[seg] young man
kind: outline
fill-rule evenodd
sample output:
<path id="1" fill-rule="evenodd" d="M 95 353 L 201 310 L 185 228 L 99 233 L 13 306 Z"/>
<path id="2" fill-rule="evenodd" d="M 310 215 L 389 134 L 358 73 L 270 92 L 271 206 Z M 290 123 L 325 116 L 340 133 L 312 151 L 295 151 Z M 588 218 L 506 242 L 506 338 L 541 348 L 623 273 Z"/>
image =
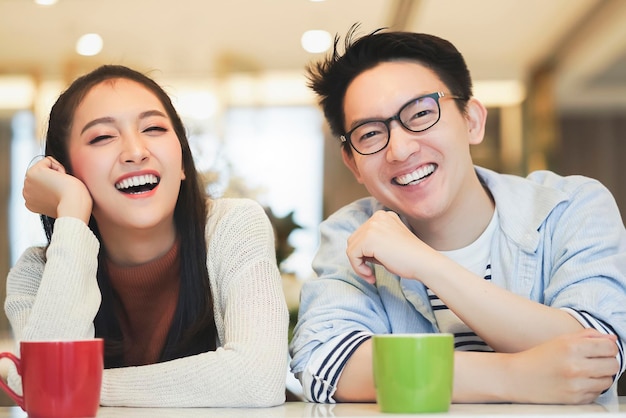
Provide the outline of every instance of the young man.
<path id="1" fill-rule="evenodd" d="M 615 394 L 616 381 L 624 369 L 623 346 L 626 335 L 626 232 L 612 195 L 597 181 L 579 176 L 563 177 L 547 171 L 531 173 L 527 178 L 505 175 L 472 165 L 469 146 L 482 142 L 487 111 L 472 95 L 471 79 L 462 55 L 446 40 L 425 34 L 377 31 L 355 40 L 353 28 L 348 34 L 343 55 L 337 49 L 324 61 L 309 67 L 310 85 L 317 94 L 332 131 L 341 138 L 343 161 L 372 196 L 355 202 L 329 217 L 321 226 L 321 244 L 313 265 L 318 277 L 303 286 L 299 318 L 291 346 L 293 372 L 301 380 L 306 398 L 312 402 L 375 401 L 370 336 L 383 333 L 451 332 L 456 336 L 453 402 L 588 403 Z"/>

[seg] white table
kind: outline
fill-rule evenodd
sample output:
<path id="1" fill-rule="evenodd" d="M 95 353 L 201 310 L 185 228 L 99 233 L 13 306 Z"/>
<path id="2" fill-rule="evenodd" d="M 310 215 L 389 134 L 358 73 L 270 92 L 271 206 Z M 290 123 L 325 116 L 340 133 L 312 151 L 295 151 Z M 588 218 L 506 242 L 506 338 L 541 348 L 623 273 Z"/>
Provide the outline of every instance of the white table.
<path id="1" fill-rule="evenodd" d="M 380 414 L 377 404 L 313 404 L 301 402 L 289 402 L 278 407 L 253 409 L 245 408 L 205 408 L 173 409 L 141 408 L 118 408 L 100 407 L 97 418 L 107 417 L 114 418 L 157 418 L 174 417 L 178 418 L 197 417 L 240 418 L 345 417 L 368 417 L 377 416 L 404 417 L 409 415 L 395 414 Z M 480 418 L 492 416 L 515 417 L 583 418 L 600 417 L 608 418 L 620 416 L 626 417 L 626 397 L 620 397 L 619 401 L 605 405 L 595 404 L 578 406 L 566 405 L 487 404 L 453 404 L 447 414 L 420 414 L 419 417 L 432 418 L 447 416 L 462 416 L 466 418 Z M 5 407 L 0 409 L 0 418 L 23 418 L 27 415 L 18 407 Z"/>

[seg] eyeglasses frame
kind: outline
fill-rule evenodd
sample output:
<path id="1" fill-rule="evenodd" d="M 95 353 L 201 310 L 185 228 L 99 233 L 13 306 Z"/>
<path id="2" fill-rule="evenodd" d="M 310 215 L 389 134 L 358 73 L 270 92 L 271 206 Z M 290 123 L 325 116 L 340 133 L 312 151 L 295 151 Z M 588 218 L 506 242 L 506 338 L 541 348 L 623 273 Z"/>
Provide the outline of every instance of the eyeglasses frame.
<path id="1" fill-rule="evenodd" d="M 450 95 L 441 91 L 419 96 L 412 99 L 402 105 L 396 114 L 385 120 L 379 119 L 368 120 L 359 124 L 352 129 L 339 137 L 342 143 L 348 142 L 351 148 L 359 154 L 365 156 L 375 154 L 385 149 L 389 144 L 391 136 L 391 122 L 395 120 L 407 131 L 415 133 L 423 132 L 431 128 L 437 124 L 441 117 L 441 107 L 439 99 L 444 98 L 451 98 L 455 100 L 468 100 L 467 98 Z M 400 118 L 400 115 L 405 108 L 416 101 L 425 98 L 433 98 L 437 104 L 438 110 L 438 116 L 434 123 L 426 128 L 414 131 L 407 127 Z M 362 153 L 354 146 L 350 138 L 352 133 L 357 129 L 366 124 L 375 122 L 382 123 L 387 127 L 387 140 L 384 146 L 378 150 L 370 153 Z"/>

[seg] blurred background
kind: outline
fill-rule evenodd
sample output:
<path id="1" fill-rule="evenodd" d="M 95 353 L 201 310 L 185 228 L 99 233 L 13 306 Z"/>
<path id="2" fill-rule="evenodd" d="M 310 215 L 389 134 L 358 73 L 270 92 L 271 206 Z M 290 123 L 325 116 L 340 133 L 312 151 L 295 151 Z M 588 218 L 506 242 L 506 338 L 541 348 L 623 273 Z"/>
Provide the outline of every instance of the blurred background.
<path id="1" fill-rule="evenodd" d="M 310 263 L 318 243 L 317 228 L 320 221 L 341 206 L 365 194 L 341 162 L 337 138 L 331 138 L 311 91 L 307 90 L 304 69 L 308 62 L 323 57 L 335 34 L 343 35 L 357 21 L 361 35 L 381 27 L 431 33 L 452 41 L 465 56 L 475 81 L 475 95 L 489 107 L 486 141 L 472 150 L 477 163 L 498 171 L 519 174 L 546 168 L 565 174 L 583 174 L 599 179 L 613 192 L 622 211 L 626 210 L 626 188 L 621 169 L 626 161 L 626 1 L 620 0 L 239 0 L 65 0 L 38 2 L 31 0 L 0 0 L 0 237 L 0 280 L 5 280 L 8 271 L 26 246 L 44 242 L 38 217 L 25 210 L 21 194 L 23 176 L 32 158 L 42 153 L 46 118 L 56 96 L 76 77 L 102 64 L 123 64 L 148 73 L 167 89 L 186 124 L 199 168 L 210 182 L 209 190 L 213 196 L 247 196 L 265 205 L 282 241 L 281 269 L 288 280 L 300 281 L 311 276 Z M 297 286 L 286 286 L 289 300 L 297 300 Z M 8 323 L 1 312 L 0 331 L 8 332 Z M 4 300 L 5 284 L 1 284 L 0 299 Z"/>

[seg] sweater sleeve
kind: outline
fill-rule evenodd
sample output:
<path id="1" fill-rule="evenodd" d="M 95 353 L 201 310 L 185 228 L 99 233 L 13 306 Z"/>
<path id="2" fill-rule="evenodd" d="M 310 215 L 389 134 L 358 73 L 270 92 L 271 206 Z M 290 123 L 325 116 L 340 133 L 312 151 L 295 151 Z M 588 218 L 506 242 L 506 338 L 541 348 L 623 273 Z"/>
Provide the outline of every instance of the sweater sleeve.
<path id="1" fill-rule="evenodd" d="M 152 365 L 105 370 L 101 403 L 108 406 L 161 407 L 225 407 L 229 406 L 250 407 L 272 406 L 284 402 L 288 358 L 287 349 L 288 314 L 275 257 L 273 229 L 263 210 L 255 201 L 241 199 L 219 199 L 212 205 L 207 227 L 208 255 L 207 265 L 213 293 L 215 316 L 219 337 L 219 348 L 215 351 Z"/>
<path id="2" fill-rule="evenodd" d="M 41 247 L 32 247 L 25 251 L 9 273 L 7 279 L 7 295 L 5 301 L 5 312 L 11 324 L 14 338 L 18 347 L 20 341 L 94 338 L 93 320 L 99 308 L 101 299 L 96 277 L 99 242 L 88 227 L 80 220 L 68 217 L 56 219 L 53 236 L 47 251 Z M 11 386 L 21 392 L 19 378 L 14 367 L 10 367 L 8 379 Z"/>
<path id="3" fill-rule="evenodd" d="M 5 311 L 10 321 L 16 341 L 29 340 L 73 339 L 93 338 L 94 333 L 93 321 L 98 310 L 101 299 L 96 277 L 99 246 L 98 240 L 82 221 L 72 218 L 59 218 L 56 222 L 52 239 L 47 251 L 39 247 L 32 247 L 25 252 L 8 274 L 7 283 L 7 296 L 5 302 Z"/>

